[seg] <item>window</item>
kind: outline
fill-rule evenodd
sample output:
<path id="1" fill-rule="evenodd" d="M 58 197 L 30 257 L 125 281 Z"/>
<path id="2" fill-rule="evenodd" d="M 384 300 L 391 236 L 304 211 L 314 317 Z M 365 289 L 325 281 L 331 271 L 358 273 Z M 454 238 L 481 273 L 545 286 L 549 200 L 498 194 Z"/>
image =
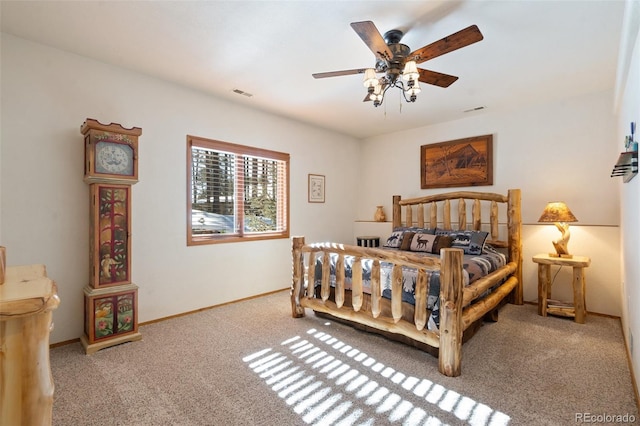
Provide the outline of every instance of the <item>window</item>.
<path id="1" fill-rule="evenodd" d="M 289 237 L 289 154 L 211 140 L 187 135 L 187 186 L 188 196 L 187 221 L 187 245 L 193 245 Z"/>

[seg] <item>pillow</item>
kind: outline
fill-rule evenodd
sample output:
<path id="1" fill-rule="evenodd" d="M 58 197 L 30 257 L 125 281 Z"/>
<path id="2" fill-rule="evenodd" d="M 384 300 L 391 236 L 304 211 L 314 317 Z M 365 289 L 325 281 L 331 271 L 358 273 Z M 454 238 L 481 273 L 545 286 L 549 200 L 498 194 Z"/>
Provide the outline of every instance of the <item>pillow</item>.
<path id="1" fill-rule="evenodd" d="M 435 234 L 436 229 L 423 228 L 417 227 L 397 227 L 393 229 L 393 232 L 400 231 L 410 231 L 416 233 Z"/>
<path id="2" fill-rule="evenodd" d="M 404 251 L 410 250 L 411 243 L 413 238 L 416 233 L 417 232 L 409 231 L 405 231 L 403 235 L 402 241 L 400 246 L 400 250 L 406 250 Z"/>
<path id="3" fill-rule="evenodd" d="M 411 238 L 410 249 L 412 251 L 416 251 L 439 254 L 441 249 L 451 247 L 452 238 L 446 235 L 423 234 L 417 233 Z"/>
<path id="4" fill-rule="evenodd" d="M 415 233 L 431 234 L 435 234 L 435 229 L 429 229 L 414 227 L 396 227 L 390 236 L 383 245 L 384 247 L 393 248 L 398 248 L 402 250 L 409 250 L 409 246 L 411 242 L 411 239 Z"/>
<path id="5" fill-rule="evenodd" d="M 398 248 L 402 245 L 403 236 L 406 231 L 404 230 L 394 230 L 383 245 L 385 247 L 394 248 Z"/>
<path id="6" fill-rule="evenodd" d="M 482 254 L 485 242 L 489 234 L 490 233 L 484 231 L 464 230 L 450 230 L 436 229 L 436 235 L 449 235 L 452 239 L 451 248 L 462 248 L 465 254 L 474 255 L 478 255 Z"/>

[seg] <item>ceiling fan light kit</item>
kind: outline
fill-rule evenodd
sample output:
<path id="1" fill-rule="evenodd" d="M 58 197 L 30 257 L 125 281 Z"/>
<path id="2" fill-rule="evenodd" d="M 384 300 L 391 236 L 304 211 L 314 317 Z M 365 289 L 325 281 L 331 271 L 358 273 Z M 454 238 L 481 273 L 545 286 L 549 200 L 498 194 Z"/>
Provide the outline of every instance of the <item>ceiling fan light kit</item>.
<path id="1" fill-rule="evenodd" d="M 375 107 L 382 104 L 386 91 L 391 87 L 396 87 L 400 89 L 406 102 L 415 102 L 417 95 L 421 90 L 418 81 L 419 75 L 415 61 L 406 61 L 403 71 L 401 73 L 402 79 L 406 81 L 406 86 L 398 77 L 398 73 L 387 72 L 387 75 L 379 79 L 377 78 L 375 69 L 371 68 L 365 70 L 365 74 L 363 79 L 363 83 L 368 92 L 368 98 L 364 99 L 372 101 Z"/>
<path id="2" fill-rule="evenodd" d="M 399 30 L 390 30 L 382 36 L 372 21 L 352 22 L 351 26 L 373 53 L 376 57 L 375 68 L 364 68 L 312 74 L 314 78 L 322 78 L 364 73 L 363 84 L 368 91 L 364 101 L 372 101 L 376 108 L 383 103 L 386 91 L 393 86 L 400 89 L 406 102 L 415 102 L 417 95 L 421 90 L 419 82 L 446 88 L 458 79 L 458 77 L 418 68 L 417 64 L 480 41 L 484 38 L 476 25 L 472 25 L 460 31 L 412 52 L 407 45 L 400 43 L 404 33 Z M 382 77 L 378 78 L 376 73 L 385 73 Z"/>

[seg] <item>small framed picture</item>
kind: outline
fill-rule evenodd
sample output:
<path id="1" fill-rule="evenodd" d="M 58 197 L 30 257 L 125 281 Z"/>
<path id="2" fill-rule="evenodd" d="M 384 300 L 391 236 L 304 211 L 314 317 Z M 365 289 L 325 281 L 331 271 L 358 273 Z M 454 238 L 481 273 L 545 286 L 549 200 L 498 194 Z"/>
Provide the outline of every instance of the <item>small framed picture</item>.
<path id="1" fill-rule="evenodd" d="M 308 177 L 308 203 L 325 203 L 325 175 L 309 174 Z"/>

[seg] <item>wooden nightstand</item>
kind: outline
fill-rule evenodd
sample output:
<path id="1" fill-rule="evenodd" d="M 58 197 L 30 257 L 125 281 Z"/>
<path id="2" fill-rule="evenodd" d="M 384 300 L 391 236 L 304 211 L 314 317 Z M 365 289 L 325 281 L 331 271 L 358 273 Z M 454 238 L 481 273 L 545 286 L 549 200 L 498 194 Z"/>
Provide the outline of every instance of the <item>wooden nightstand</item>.
<path id="1" fill-rule="evenodd" d="M 572 258 L 554 257 L 547 254 L 538 254 L 533 257 L 533 261 L 538 264 L 538 314 L 545 317 L 548 314 L 574 318 L 575 322 L 584 324 L 586 316 L 586 301 L 584 268 L 588 267 L 591 261 L 589 257 L 581 256 L 573 256 Z M 573 268 L 573 289 L 574 299 L 573 304 L 566 302 L 550 299 L 551 295 L 551 265 L 568 266 Z"/>

